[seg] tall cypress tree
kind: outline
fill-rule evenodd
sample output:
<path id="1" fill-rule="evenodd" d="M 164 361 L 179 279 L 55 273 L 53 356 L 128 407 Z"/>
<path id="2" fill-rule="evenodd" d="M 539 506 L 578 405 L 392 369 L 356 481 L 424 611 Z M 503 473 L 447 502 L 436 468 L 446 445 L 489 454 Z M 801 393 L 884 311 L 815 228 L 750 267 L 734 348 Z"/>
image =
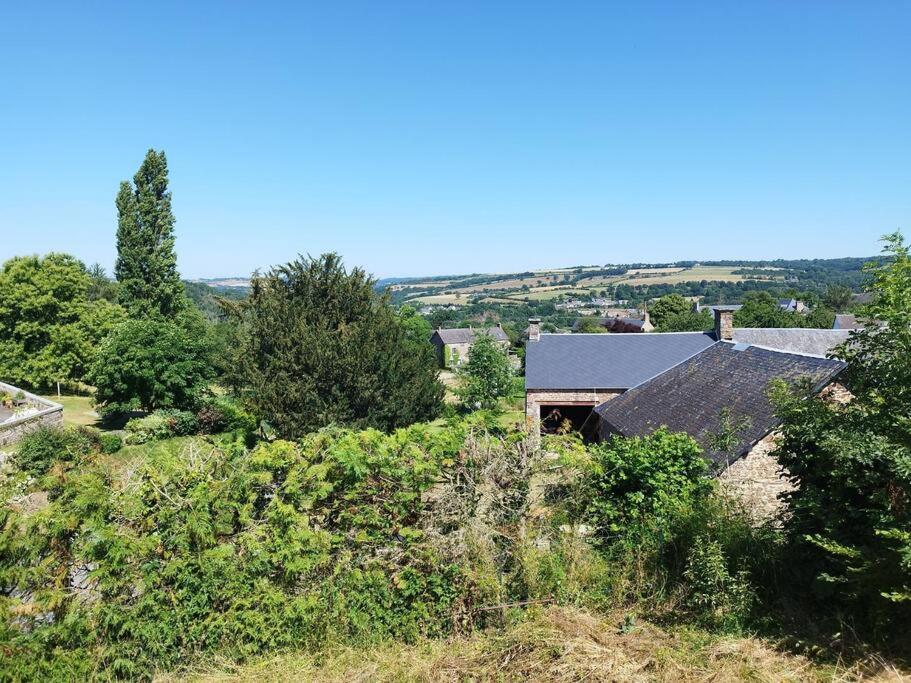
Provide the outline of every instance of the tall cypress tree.
<path id="1" fill-rule="evenodd" d="M 164 153 L 150 149 L 133 180 L 133 184 L 123 181 L 116 199 L 118 214 L 116 277 L 121 284 L 120 301 L 134 317 L 163 316 L 169 319 L 185 307 L 185 298 L 182 284 L 177 271 L 174 244 L 174 218 L 171 208 L 171 194 L 168 190 L 167 160 Z"/>

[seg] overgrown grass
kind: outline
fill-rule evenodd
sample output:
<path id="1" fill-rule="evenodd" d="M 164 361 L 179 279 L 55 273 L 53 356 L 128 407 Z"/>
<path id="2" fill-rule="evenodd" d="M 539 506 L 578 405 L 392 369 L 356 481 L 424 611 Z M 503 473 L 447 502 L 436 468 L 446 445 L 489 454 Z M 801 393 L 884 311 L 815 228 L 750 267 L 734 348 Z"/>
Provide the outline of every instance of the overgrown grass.
<path id="1" fill-rule="evenodd" d="M 414 644 L 390 643 L 369 647 L 336 647 L 318 656 L 299 652 L 264 658 L 240 666 L 213 659 L 182 674 L 160 674 L 154 679 L 160 683 L 241 681 L 310 681 L 328 683 L 355 681 L 403 682 L 482 681 L 675 681 L 843 681 L 874 677 L 880 680 L 902 680 L 902 672 L 876 659 L 845 665 L 818 663 L 802 656 L 780 651 L 771 641 L 748 637 L 732 637 L 693 627 L 663 628 L 628 612 L 613 612 L 603 617 L 573 607 L 547 607 L 515 612 L 506 627 L 477 633 L 470 637 L 445 640 L 422 640 Z"/>

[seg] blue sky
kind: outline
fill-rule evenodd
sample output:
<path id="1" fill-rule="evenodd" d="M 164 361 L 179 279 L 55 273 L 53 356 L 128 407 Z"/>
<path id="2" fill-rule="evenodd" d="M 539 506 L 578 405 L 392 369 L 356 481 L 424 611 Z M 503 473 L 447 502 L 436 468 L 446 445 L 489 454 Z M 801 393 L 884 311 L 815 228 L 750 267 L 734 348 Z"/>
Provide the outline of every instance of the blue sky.
<path id="1" fill-rule="evenodd" d="M 304 254 L 333 250 L 380 276 L 502 271 L 594 263 L 722 258 L 823 257 L 875 254 L 879 235 L 911 223 L 911 2 L 525 2 L 128 3 L 6 3 L 0 10 L 0 255 L 70 251 L 87 262 L 114 264 L 115 200 L 118 182 L 132 176 L 149 146 L 166 151 L 170 163 L 180 269 L 186 278 L 242 274 Z"/>

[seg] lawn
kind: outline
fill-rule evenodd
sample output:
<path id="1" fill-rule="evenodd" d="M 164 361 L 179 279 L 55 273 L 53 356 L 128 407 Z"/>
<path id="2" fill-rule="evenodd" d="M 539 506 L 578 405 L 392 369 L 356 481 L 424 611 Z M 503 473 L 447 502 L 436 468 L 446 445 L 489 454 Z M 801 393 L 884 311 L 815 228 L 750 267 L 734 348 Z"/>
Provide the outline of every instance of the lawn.
<path id="1" fill-rule="evenodd" d="M 83 426 L 93 426 L 100 427 L 99 417 L 94 409 L 92 396 L 67 396 L 45 395 L 43 398 L 63 405 L 64 409 L 63 414 L 64 423 L 68 425 Z"/>

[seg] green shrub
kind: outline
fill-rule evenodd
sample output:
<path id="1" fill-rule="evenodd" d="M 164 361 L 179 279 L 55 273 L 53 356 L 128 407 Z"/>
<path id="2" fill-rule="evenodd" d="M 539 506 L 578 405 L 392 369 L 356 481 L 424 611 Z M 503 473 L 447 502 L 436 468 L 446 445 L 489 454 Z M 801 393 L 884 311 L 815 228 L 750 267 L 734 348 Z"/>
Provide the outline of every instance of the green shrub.
<path id="1" fill-rule="evenodd" d="M 171 436 L 185 436 L 197 433 L 198 429 L 198 422 L 195 414 L 189 411 L 173 410 L 159 411 L 164 417 L 167 422 L 169 432 Z"/>
<path id="2" fill-rule="evenodd" d="M 604 544 L 616 539 L 636 528 L 664 528 L 677 510 L 705 499 L 713 487 L 707 476 L 707 464 L 697 443 L 686 434 L 675 434 L 662 427 L 648 437 L 618 438 L 589 448 L 590 459 L 582 464 L 583 472 L 571 496 L 575 514 L 593 526 L 595 537 Z"/>
<path id="3" fill-rule="evenodd" d="M 20 469 L 36 476 L 46 473 L 55 461 L 72 461 L 92 450 L 93 442 L 88 432 L 78 429 L 42 425 L 23 436 L 18 445 L 14 460 Z"/>
<path id="4" fill-rule="evenodd" d="M 426 492 L 457 459 L 465 439 L 465 426 L 456 423 L 439 431 L 417 426 L 388 435 L 375 431 L 326 430 L 306 436 L 300 444 L 278 441 L 249 450 L 233 445 L 204 452 L 154 450 L 124 484 L 132 493 L 120 496 L 102 462 L 89 457 L 77 468 L 51 471 L 53 495 L 42 515 L 22 515 L 9 508 L 0 509 L 0 587 L 15 586 L 21 598 L 0 598 L 0 640 L 7 646 L 3 670 L 11 679 L 26 680 L 145 677 L 152 670 L 173 668 L 202 653 L 215 653 L 238 660 L 277 648 L 318 648 L 328 639 L 361 642 L 443 635 L 452 631 L 466 586 L 461 568 L 439 554 L 420 527 Z M 74 599 L 65 579 L 73 567 L 90 565 L 96 600 Z M 167 426 L 169 415 L 154 415 L 134 422 L 131 435 L 154 434 Z"/>
<path id="5" fill-rule="evenodd" d="M 237 431 L 246 434 L 253 434 L 257 428 L 257 419 L 229 397 L 221 397 L 208 401 L 197 414 L 198 428 L 201 433 L 212 434 L 228 431 Z"/>
<path id="6" fill-rule="evenodd" d="M 115 453 L 121 449 L 123 445 L 123 440 L 119 435 L 111 433 L 101 433 L 99 436 L 99 443 L 101 452 L 108 454 L 112 454 Z"/>
<path id="7" fill-rule="evenodd" d="M 151 441 L 169 438 L 172 434 L 169 420 L 164 412 L 159 412 L 140 418 L 134 418 L 128 421 L 125 426 L 126 436 L 126 442 L 133 444 L 142 444 Z"/>
<path id="8" fill-rule="evenodd" d="M 683 575 L 686 592 L 686 604 L 703 623 L 714 626 L 733 626 L 741 624 L 748 616 L 754 597 L 746 571 L 742 570 L 732 573 L 728 566 L 728 560 L 719 541 L 704 536 L 697 538 L 690 552 Z"/>

